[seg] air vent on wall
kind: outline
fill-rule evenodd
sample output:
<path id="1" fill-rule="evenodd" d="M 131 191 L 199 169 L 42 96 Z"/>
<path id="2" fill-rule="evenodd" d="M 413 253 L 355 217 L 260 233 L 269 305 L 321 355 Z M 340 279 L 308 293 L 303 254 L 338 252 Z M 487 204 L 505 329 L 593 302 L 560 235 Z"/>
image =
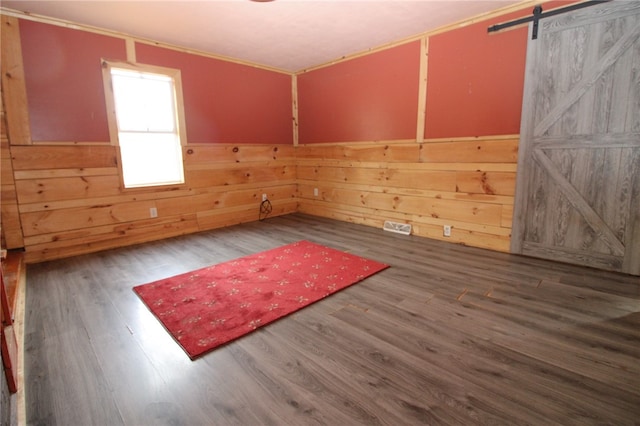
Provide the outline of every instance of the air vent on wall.
<path id="1" fill-rule="evenodd" d="M 384 224 L 383 229 L 386 231 L 403 234 L 406 235 L 410 235 L 412 226 L 411 224 L 407 224 L 390 221 L 385 221 Z"/>

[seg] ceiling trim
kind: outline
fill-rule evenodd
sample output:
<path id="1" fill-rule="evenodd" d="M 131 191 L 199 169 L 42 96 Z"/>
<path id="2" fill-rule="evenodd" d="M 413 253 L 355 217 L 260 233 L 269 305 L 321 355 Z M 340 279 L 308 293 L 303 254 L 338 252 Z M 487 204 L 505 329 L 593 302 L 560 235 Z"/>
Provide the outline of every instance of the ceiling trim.
<path id="1" fill-rule="evenodd" d="M 344 56 L 328 62 L 310 67 L 294 72 L 297 75 L 318 69 L 334 65 L 338 63 L 364 56 L 375 52 L 384 50 L 415 41 L 428 37 L 456 29 L 464 27 L 510 13 L 517 12 L 527 8 L 532 8 L 538 5 L 544 4 L 555 0 L 523 0 L 522 2 L 503 7 L 490 12 L 477 15 L 471 18 L 455 22 L 430 31 L 426 31 L 421 33 L 368 49 L 364 51 Z M 491 34 L 496 34 L 518 28 L 518 27 L 512 27 Z"/>
<path id="2" fill-rule="evenodd" d="M 0 7 L 0 14 L 37 22 L 49 24 L 72 29 L 90 32 L 122 39 L 126 41 L 128 40 L 178 51 L 230 62 L 289 75 L 294 75 L 290 71 L 242 60 L 235 58 L 170 44 L 127 34 L 118 31 L 106 29 L 89 25 L 77 23 L 65 20 L 32 13 L 28 13 L 4 7 Z"/>
<path id="3" fill-rule="evenodd" d="M 505 6 L 490 12 L 483 13 L 476 16 L 449 24 L 433 30 L 423 32 L 382 45 L 372 47 L 363 51 L 337 58 L 328 62 L 305 68 L 294 72 L 222 55 L 171 44 L 128 34 L 117 31 L 74 22 L 32 13 L 28 13 L 0 6 L 0 14 L 43 23 L 110 36 L 122 39 L 128 43 L 137 42 L 183 52 L 271 71 L 288 75 L 299 75 L 311 71 L 334 65 L 341 62 L 347 61 L 418 40 L 448 31 L 467 26 L 496 17 L 546 3 L 553 0 L 524 0 L 518 3 Z M 575 2 L 580 3 L 587 0 Z M 506 31 L 511 29 L 501 30 Z"/>

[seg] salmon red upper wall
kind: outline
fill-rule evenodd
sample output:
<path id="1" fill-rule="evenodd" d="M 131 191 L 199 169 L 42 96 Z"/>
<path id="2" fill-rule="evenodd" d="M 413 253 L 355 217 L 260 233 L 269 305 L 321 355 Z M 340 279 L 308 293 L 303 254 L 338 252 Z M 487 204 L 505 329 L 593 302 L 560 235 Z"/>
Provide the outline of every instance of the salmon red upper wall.
<path id="1" fill-rule="evenodd" d="M 528 31 L 527 26 L 490 34 L 486 30 L 492 25 L 531 15 L 532 10 L 527 9 L 431 36 L 429 40 L 429 52 L 425 130 L 425 138 L 440 138 L 516 134 L 520 132 L 521 109 L 522 105 Z M 558 1 L 543 4 L 544 11 L 567 5 L 576 1 Z"/>
<path id="2" fill-rule="evenodd" d="M 125 39 L 21 19 L 20 28 L 32 140 L 37 141 L 62 142 L 110 142 L 104 94 L 101 59 L 127 60 Z M 136 43 L 136 62 L 181 69 L 187 137 L 189 143 L 293 143 L 292 116 L 292 92 L 290 75 L 192 54 Z"/>
<path id="3" fill-rule="evenodd" d="M 299 142 L 303 144 L 309 143 L 409 139 L 415 138 L 417 121 L 420 50 L 420 42 L 416 41 L 384 50 L 326 67 L 300 74 L 297 81 L 298 95 Z"/>
<path id="4" fill-rule="evenodd" d="M 190 143 L 293 143 L 292 118 L 292 99 L 291 76 L 258 68 L 139 43 L 136 43 L 136 60 L 141 63 L 181 69 L 187 137 Z"/>
<path id="5" fill-rule="evenodd" d="M 442 138 L 510 134 L 519 134 L 527 39 L 526 27 L 488 35 L 487 26 L 530 14 L 530 9 L 517 12 L 430 36 L 427 84 L 425 138 Z M 299 143 L 374 141 L 416 139 L 418 109 L 420 54 L 420 41 L 414 41 L 297 75 Z M 109 136 L 100 62 L 102 58 L 116 60 L 126 60 L 126 42 L 120 38 L 20 19 L 20 30 L 32 137 L 34 141 L 91 142 L 109 142 Z M 289 75 L 235 63 L 136 42 L 135 47 L 138 62 L 181 69 L 188 143 L 293 143 L 291 79 Z M 572 0 L 543 3 L 545 11 L 576 2 Z"/>
<path id="6" fill-rule="evenodd" d="M 429 41 L 429 56 L 425 129 L 425 138 L 435 138 L 514 134 L 519 133 L 526 53 L 527 37 L 527 28 L 524 27 L 500 33 L 488 34 L 486 29 L 495 23 L 508 21 L 514 16 L 504 16 L 492 21 L 485 21 L 455 30 L 432 36 Z"/>
<path id="7" fill-rule="evenodd" d="M 40 141 L 110 142 L 104 94 L 101 64 L 101 57 L 123 60 L 126 58 L 126 49 L 124 40 L 26 20 L 19 20 L 32 140 Z"/>

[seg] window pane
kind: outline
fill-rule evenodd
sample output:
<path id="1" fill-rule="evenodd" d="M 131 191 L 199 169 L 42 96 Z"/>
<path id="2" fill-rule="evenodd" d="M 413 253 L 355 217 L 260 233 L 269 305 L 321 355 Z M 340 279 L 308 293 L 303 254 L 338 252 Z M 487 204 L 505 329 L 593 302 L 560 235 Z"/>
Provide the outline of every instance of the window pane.
<path id="1" fill-rule="evenodd" d="M 183 184 L 185 181 L 184 176 L 181 140 L 178 124 L 177 108 L 181 108 L 182 99 L 177 99 L 174 78 L 179 78 L 179 71 L 157 68 L 144 71 L 139 64 L 135 70 L 126 67 L 109 66 L 110 89 L 108 95 L 112 95 L 115 116 L 109 115 L 117 120 L 109 126 L 117 127 L 116 142 L 120 148 L 120 163 L 125 188 Z"/>
<path id="2" fill-rule="evenodd" d="M 119 137 L 124 182 L 126 188 L 144 186 L 176 184 L 184 183 L 181 146 L 178 137 L 174 134 L 148 134 L 120 132 Z"/>
<path id="3" fill-rule="evenodd" d="M 174 90 L 172 80 L 166 77 L 150 74 L 131 72 L 117 72 L 115 69 L 112 73 L 112 78 L 118 127 L 120 131 L 175 132 Z"/>

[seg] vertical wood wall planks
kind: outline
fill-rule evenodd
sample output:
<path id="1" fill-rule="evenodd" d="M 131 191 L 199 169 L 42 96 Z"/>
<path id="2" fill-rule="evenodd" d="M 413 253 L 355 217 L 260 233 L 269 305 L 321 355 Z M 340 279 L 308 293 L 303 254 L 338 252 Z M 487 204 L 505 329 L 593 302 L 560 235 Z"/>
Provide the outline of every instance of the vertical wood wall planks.
<path id="1" fill-rule="evenodd" d="M 426 110 L 427 87 L 428 69 L 429 41 L 429 37 L 425 36 L 421 39 L 419 78 L 418 99 L 418 113 L 417 120 L 416 141 L 420 143 L 424 142 L 425 136 Z"/>
<path id="2" fill-rule="evenodd" d="M 2 40 L 1 67 L 3 91 L 3 98 L 5 102 L 8 131 L 10 135 L 12 145 L 31 145 L 31 138 L 28 105 L 21 46 L 19 23 L 17 18 L 1 15 L 1 36 Z"/>
<path id="3" fill-rule="evenodd" d="M 6 120 L 6 113 L 3 100 L 4 92 L 4 85 L 0 91 L 0 123 L 0 180 L 1 184 L 0 188 L 0 212 L 2 219 L 2 245 L 3 249 L 16 249 L 24 246 L 22 227 L 19 213 L 14 172 L 13 162 Z"/>

